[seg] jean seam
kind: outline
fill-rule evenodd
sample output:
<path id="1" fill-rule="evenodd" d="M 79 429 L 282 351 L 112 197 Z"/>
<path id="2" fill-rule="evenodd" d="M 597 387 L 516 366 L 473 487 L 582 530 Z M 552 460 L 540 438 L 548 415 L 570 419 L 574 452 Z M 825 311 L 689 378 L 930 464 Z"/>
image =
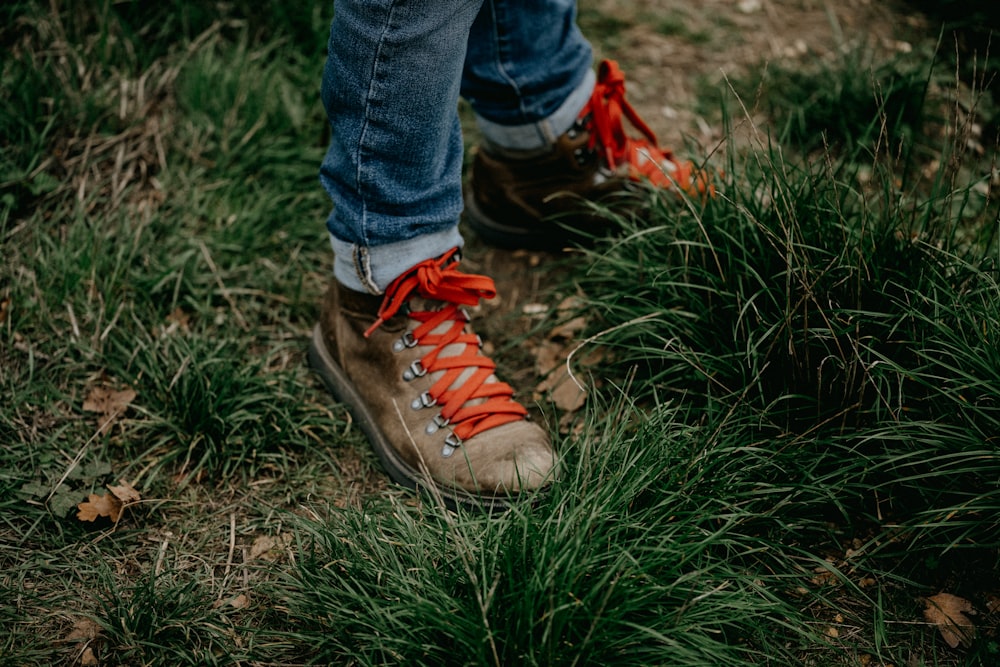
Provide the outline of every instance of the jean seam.
<path id="1" fill-rule="evenodd" d="M 355 178 L 357 191 L 361 202 L 361 213 L 360 228 L 363 244 L 367 246 L 370 242 L 368 234 L 368 196 L 363 175 L 365 168 L 364 156 L 366 152 L 366 141 L 372 116 L 371 107 L 378 99 L 377 91 L 380 80 L 380 64 L 384 62 L 383 52 L 393 21 L 393 16 L 398 5 L 394 0 L 389 6 L 379 39 L 372 66 L 372 75 L 365 101 L 364 119 L 359 135 L 356 157 L 357 167 Z"/>
<path id="2" fill-rule="evenodd" d="M 508 72 L 509 68 L 506 51 L 503 42 L 503 34 L 507 34 L 508 30 L 501 30 L 499 16 L 502 12 L 498 14 L 496 7 L 504 0 L 486 0 L 493 19 L 492 21 L 494 42 L 496 44 L 495 61 L 497 72 L 507 82 L 515 92 L 522 117 L 527 117 L 527 111 L 524 106 L 524 98 L 520 87 L 517 82 Z"/>

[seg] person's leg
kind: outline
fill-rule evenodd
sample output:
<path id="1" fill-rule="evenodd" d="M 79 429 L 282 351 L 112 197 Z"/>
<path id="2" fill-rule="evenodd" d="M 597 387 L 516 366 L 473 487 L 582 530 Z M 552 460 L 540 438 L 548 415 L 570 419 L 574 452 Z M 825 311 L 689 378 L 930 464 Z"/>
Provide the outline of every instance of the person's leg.
<path id="1" fill-rule="evenodd" d="M 486 140 L 473 157 L 466 200 L 467 220 L 474 231 L 487 242 L 508 247 L 559 248 L 604 232 L 609 220 L 594 214 L 585 201 L 600 201 L 617 206 L 633 206 L 642 199 L 634 196 L 638 182 L 699 195 L 711 190 L 703 176 L 694 172 L 690 163 L 677 162 L 669 151 L 658 146 L 655 137 L 624 98 L 624 77 L 614 61 L 601 62 L 596 79 L 591 69 L 591 48 L 576 26 L 574 0 L 487 0 L 473 27 L 462 91 L 473 107 Z M 625 122 L 633 127 L 626 133 Z"/>
<path id="2" fill-rule="evenodd" d="M 483 354 L 463 308 L 495 293 L 491 279 L 459 272 L 457 247 L 462 243 L 456 227 L 462 207 L 461 182 L 462 150 L 457 104 L 468 35 L 482 0 L 337 0 L 322 91 L 333 135 L 320 178 L 335 206 L 327 222 L 334 246 L 334 273 L 309 350 L 310 363 L 333 394 L 349 406 L 393 480 L 412 487 L 434 481 L 447 501 L 503 504 L 508 496 L 548 482 L 556 457 L 544 429 L 526 420 L 527 410 L 513 399 L 513 388 L 495 378 L 495 364 Z"/>
<path id="3" fill-rule="evenodd" d="M 532 150 L 549 146 L 570 128 L 588 101 L 596 80 L 592 68 L 592 48 L 576 24 L 576 0 L 487 0 L 472 27 L 461 92 L 476 113 L 478 124 L 486 139 L 510 149 Z"/>
<path id="4" fill-rule="evenodd" d="M 321 167 L 320 178 L 335 206 L 327 222 L 335 250 L 335 275 L 346 287 L 380 293 L 401 271 L 462 244 L 456 226 L 462 209 L 461 176 L 463 150 L 457 105 L 468 34 L 482 0 L 435 0 L 431 2 L 401 2 L 397 0 L 338 0 L 335 9 L 322 85 L 322 97 L 332 131 L 331 144 Z"/>

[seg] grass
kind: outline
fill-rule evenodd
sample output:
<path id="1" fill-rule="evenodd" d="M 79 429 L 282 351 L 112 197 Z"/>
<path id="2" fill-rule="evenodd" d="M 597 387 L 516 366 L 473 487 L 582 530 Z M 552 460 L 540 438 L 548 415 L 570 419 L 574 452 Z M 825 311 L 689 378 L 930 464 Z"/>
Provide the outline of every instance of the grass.
<path id="1" fill-rule="evenodd" d="M 858 145 L 872 149 L 878 141 L 889 144 L 883 149 L 891 153 L 908 153 L 916 139 L 923 137 L 925 116 L 930 107 L 927 101 L 931 80 L 933 60 L 926 56 L 914 59 L 911 55 L 898 55 L 888 59 L 875 55 L 867 45 L 855 45 L 831 62 L 816 57 L 813 63 L 797 63 L 795 67 L 780 64 L 758 70 L 756 75 L 741 81 L 737 94 L 746 100 L 761 99 L 766 106 L 764 110 L 775 123 L 775 136 L 782 144 L 794 146 L 806 151 L 815 151 L 831 146 L 853 150 Z"/>
<path id="2" fill-rule="evenodd" d="M 772 658 L 791 655 L 780 642 L 806 642 L 810 631 L 803 627 L 786 627 L 782 619 L 791 609 L 780 599 L 781 577 L 765 575 L 762 581 L 745 576 L 769 558 L 756 552 L 762 545 L 740 533 L 748 517 L 735 510 L 723 518 L 706 495 L 692 494 L 679 483 L 687 477 L 707 479 L 722 469 L 745 465 L 735 459 L 715 458 L 703 468 L 694 464 L 704 443 L 678 418 L 677 409 L 662 409 L 639 424 L 620 418 L 633 408 L 621 403 L 607 406 L 602 420 L 588 424 L 588 432 L 603 434 L 600 444 L 584 437 L 565 448 L 568 477 L 534 507 L 524 506 L 501 518 L 450 515 L 431 505 L 420 518 L 390 502 L 384 511 L 330 517 L 328 522 L 312 524 L 294 578 L 298 585 L 289 602 L 294 617 L 308 619 L 296 631 L 322 662 L 334 662 L 345 657 L 368 665 L 395 662 L 415 664 L 658 664 L 669 658 L 679 664 L 744 664 L 760 647 L 761 634 Z M 395 547 L 391 552 L 379 546 L 387 541 Z"/>
<path id="3" fill-rule="evenodd" d="M 328 21 L 325 4 L 292 11 L 279 2 L 188 3 L 62 6 L 20 2 L 0 10 L 4 98 L 0 105 L 0 506 L 0 664 L 348 664 L 991 665 L 997 662 L 1000 583 L 1000 383 L 997 211 L 988 133 L 976 133 L 977 122 L 991 113 L 988 88 L 942 64 L 929 33 L 907 64 L 851 49 L 809 71 L 780 70 L 730 81 L 729 115 L 744 105 L 769 112 L 770 134 L 755 124 L 749 145 L 719 151 L 725 174 L 718 198 L 702 203 L 651 192 L 643 217 L 614 216 L 622 234 L 568 257 L 553 292 L 574 292 L 587 308 L 589 347 L 604 350 L 599 377 L 578 376 L 592 387 L 588 404 L 559 439 L 564 475 L 547 493 L 498 516 L 446 511 L 433 497 L 414 498 L 390 487 L 344 408 L 331 402 L 306 370 L 302 354 L 331 260 L 322 222 L 329 206 L 314 176 L 325 146 L 317 90 Z M 923 598 L 944 590 L 973 602 L 977 634 L 967 647 L 953 649 L 923 620 Z M 118 522 L 77 520 L 77 504 L 124 479 L 143 494 Z M 580 13 L 593 38 L 620 38 L 628 25 L 588 3 Z M 134 398 L 103 412 L 89 400 L 95 391 L 134 391 Z M 502 358 L 517 356 L 530 342 L 498 338 Z"/>

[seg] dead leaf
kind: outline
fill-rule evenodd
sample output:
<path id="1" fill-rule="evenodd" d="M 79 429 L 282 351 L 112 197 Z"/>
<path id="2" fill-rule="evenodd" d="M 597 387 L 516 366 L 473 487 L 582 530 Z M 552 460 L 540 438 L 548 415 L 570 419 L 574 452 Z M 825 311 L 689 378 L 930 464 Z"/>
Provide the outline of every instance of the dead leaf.
<path id="1" fill-rule="evenodd" d="M 171 327 L 179 328 L 185 331 L 189 330 L 189 325 L 191 317 L 190 314 L 186 313 L 181 307 L 176 307 L 171 313 L 166 316 L 166 320 L 170 323 Z"/>
<path id="2" fill-rule="evenodd" d="M 74 623 L 68 634 L 63 639 L 64 643 L 83 644 L 79 659 L 79 665 L 95 666 L 99 664 L 93 649 L 89 644 L 99 636 L 102 627 L 94 621 L 88 618 L 78 618 Z"/>
<path id="3" fill-rule="evenodd" d="M 79 511 L 76 517 L 82 521 L 95 521 L 100 517 L 108 517 L 113 522 L 117 523 L 120 519 L 123 506 L 122 501 L 112 494 L 105 494 L 101 495 L 93 494 L 89 494 L 88 500 L 78 504 Z"/>
<path id="4" fill-rule="evenodd" d="M 565 366 L 561 366 L 546 378 L 538 387 L 540 391 L 549 390 L 551 399 L 559 409 L 569 412 L 574 412 L 578 410 L 584 405 L 586 398 L 586 391 L 578 386 L 573 380 Z"/>
<path id="5" fill-rule="evenodd" d="M 579 349 L 573 358 L 575 363 L 585 367 L 595 366 L 610 361 L 611 356 L 606 348 L 598 345 L 590 345 L 583 349 L 581 354 Z"/>
<path id="6" fill-rule="evenodd" d="M 556 326 L 549 332 L 548 336 L 549 340 L 557 341 L 560 340 L 566 341 L 574 339 L 577 335 L 586 329 L 587 321 L 585 317 L 581 316 L 577 316 Z M 556 309 L 560 316 L 568 317 L 574 313 L 583 309 L 582 301 L 579 297 L 571 295 L 563 299 L 558 305 Z"/>
<path id="7" fill-rule="evenodd" d="M 544 376 L 548 374 L 556 368 L 565 358 L 565 348 L 561 345 L 550 342 L 543 342 L 534 348 L 533 352 L 535 360 L 535 371 L 537 375 Z"/>
<path id="8" fill-rule="evenodd" d="M 123 390 L 117 391 L 104 386 L 95 386 L 90 391 L 83 404 L 83 410 L 108 415 L 118 414 L 124 412 L 138 394 L 132 389 L 127 387 Z"/>
<path id="9" fill-rule="evenodd" d="M 2 324 L 6 319 L 10 310 L 11 298 L 4 298 L 0 300 L 0 324 Z"/>
<path id="10" fill-rule="evenodd" d="M 78 618 L 73 624 L 69 632 L 63 640 L 69 643 L 92 640 L 97 637 L 102 627 L 90 618 Z"/>
<path id="11" fill-rule="evenodd" d="M 578 296 L 574 295 L 570 295 L 563 298 L 557 306 L 557 311 L 562 314 L 568 314 L 575 310 L 581 310 L 583 307 L 583 300 Z"/>
<path id="12" fill-rule="evenodd" d="M 88 500 L 78 504 L 79 511 L 76 517 L 82 521 L 95 521 L 100 517 L 109 517 L 114 524 L 119 521 L 125 508 L 141 500 L 141 494 L 129 483 L 123 480 L 120 485 L 106 485 L 110 493 L 101 495 L 90 494 Z"/>
<path id="13" fill-rule="evenodd" d="M 251 547 L 248 557 L 249 560 L 254 560 L 273 549 L 276 545 L 276 541 L 272 537 L 264 535 L 256 537 Z"/>
<path id="14" fill-rule="evenodd" d="M 122 415 L 137 395 L 135 391 L 128 387 L 122 390 L 114 390 L 105 386 L 98 385 L 93 387 L 84 401 L 83 406 L 84 411 L 93 412 L 101 414 L 98 430 L 102 433 Z"/>
<path id="15" fill-rule="evenodd" d="M 229 605 L 235 609 L 243 609 L 249 607 L 249 597 L 245 594 L 240 594 L 228 601 Z"/>
<path id="16" fill-rule="evenodd" d="M 273 537 L 265 535 L 258 536 L 254 541 L 250 549 L 247 559 L 250 560 L 261 559 L 269 561 L 274 561 L 280 558 L 283 554 L 283 549 L 289 542 L 291 538 L 286 534 Z"/>
<path id="17" fill-rule="evenodd" d="M 129 482 L 122 481 L 121 485 L 107 485 L 108 490 L 125 505 L 141 500 L 141 495 Z"/>
<path id="18" fill-rule="evenodd" d="M 585 330 L 587 323 L 585 317 L 579 316 L 554 327 L 549 333 L 547 337 L 551 340 L 572 340 L 579 333 Z"/>
<path id="19" fill-rule="evenodd" d="M 924 600 L 926 604 L 924 615 L 928 622 L 937 626 L 945 642 L 952 648 L 956 648 L 961 645 L 967 648 L 970 644 L 975 635 L 975 626 L 966 614 L 974 615 L 975 611 L 970 601 L 960 597 L 946 593 L 940 593 Z"/>

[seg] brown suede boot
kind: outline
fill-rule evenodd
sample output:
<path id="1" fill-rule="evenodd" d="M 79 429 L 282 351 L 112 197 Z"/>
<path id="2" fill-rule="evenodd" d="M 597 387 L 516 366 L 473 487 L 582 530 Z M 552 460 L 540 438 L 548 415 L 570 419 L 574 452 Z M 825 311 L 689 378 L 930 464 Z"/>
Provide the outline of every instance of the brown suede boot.
<path id="1" fill-rule="evenodd" d="M 480 340 L 470 329 L 463 305 L 474 305 L 482 297 L 490 298 L 496 293 L 491 278 L 458 272 L 457 249 L 440 259 L 426 261 L 393 281 L 383 297 L 354 292 L 333 281 L 323 303 L 320 321 L 314 330 L 309 354 L 310 362 L 331 392 L 350 407 L 393 481 L 412 488 L 434 482 L 447 502 L 501 507 L 516 493 L 539 488 L 551 479 L 556 457 L 546 433 L 536 424 L 526 420 L 527 410 L 512 398 L 513 390 L 494 376 L 495 364 L 480 352 Z"/>
<path id="2" fill-rule="evenodd" d="M 506 150 L 489 144 L 479 147 L 474 156 L 465 197 L 467 219 L 472 229 L 488 243 L 510 248 L 557 249 L 606 233 L 610 224 L 606 217 L 596 216 L 587 202 L 598 202 L 616 211 L 633 208 L 642 202 L 639 184 L 681 191 L 690 195 L 704 197 L 714 193 L 706 173 L 697 171 L 690 162 L 678 162 L 669 150 L 658 147 L 656 137 L 624 98 L 624 76 L 615 61 L 605 61 L 600 64 L 597 83 L 590 100 L 572 128 L 557 139 L 553 146 L 531 154 Z M 627 119 L 643 136 L 637 139 L 626 135 L 622 119 Z"/>

